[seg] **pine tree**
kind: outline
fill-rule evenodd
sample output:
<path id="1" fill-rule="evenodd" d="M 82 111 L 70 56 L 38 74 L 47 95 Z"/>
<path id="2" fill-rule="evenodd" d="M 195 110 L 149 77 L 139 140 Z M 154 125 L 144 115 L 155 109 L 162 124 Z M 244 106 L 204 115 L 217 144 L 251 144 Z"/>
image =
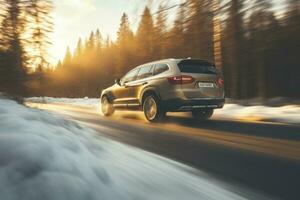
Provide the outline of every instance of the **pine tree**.
<path id="1" fill-rule="evenodd" d="M 133 32 L 131 31 L 129 22 L 128 17 L 126 13 L 123 13 L 119 29 L 117 35 L 118 36 L 116 44 L 118 53 L 117 54 L 117 63 L 115 71 L 115 75 L 116 77 L 120 77 L 126 70 L 130 69 L 131 66 L 134 60 L 133 51 Z"/>
<path id="2" fill-rule="evenodd" d="M 74 52 L 74 62 L 78 64 L 81 62 L 81 59 L 83 55 L 83 47 L 81 38 L 79 38 L 77 44 L 77 45 Z"/>
<path id="3" fill-rule="evenodd" d="M 205 0 L 188 0 L 187 3 L 189 16 L 187 22 L 187 30 L 189 41 L 188 46 L 187 44 L 188 49 L 188 53 L 189 53 L 191 57 L 196 57 L 212 61 L 214 56 L 213 55 L 213 14 L 211 11 L 211 1 Z"/>
<path id="4" fill-rule="evenodd" d="M 141 20 L 139 24 L 136 36 L 137 53 L 136 51 L 136 53 L 140 63 L 151 61 L 153 59 L 154 51 L 153 41 L 154 39 L 154 28 L 152 16 L 148 7 L 145 7 Z"/>
<path id="5" fill-rule="evenodd" d="M 227 94 L 232 98 L 240 98 L 240 89 L 244 90 L 248 89 L 240 85 L 240 79 L 242 79 L 240 69 L 243 65 L 243 55 L 244 33 L 243 14 L 242 10 L 244 7 L 244 0 L 231 0 L 227 10 L 228 16 L 226 20 L 226 26 L 224 32 L 224 42 L 223 42 L 225 50 L 225 60 L 226 58 L 224 69 L 225 78 L 227 83 Z"/>
<path id="6" fill-rule="evenodd" d="M 45 68 L 49 66 L 49 62 L 48 60 L 49 56 L 47 51 L 51 43 L 50 41 L 49 34 L 53 31 L 53 27 L 52 18 L 50 14 L 52 10 L 52 2 L 48 0 L 28 0 L 27 2 L 26 11 L 28 15 L 27 19 L 29 28 L 28 29 L 32 36 L 30 40 L 30 44 L 28 45 L 31 51 L 30 57 L 32 65 L 36 65 Z"/>
<path id="7" fill-rule="evenodd" d="M 179 8 L 179 10 L 173 26 L 170 32 L 169 31 L 168 43 L 169 57 L 181 58 L 186 57 L 191 57 L 187 54 L 186 41 L 186 19 L 187 21 L 185 4 L 181 4 Z"/>
<path id="8" fill-rule="evenodd" d="M 101 44 L 103 43 L 101 34 L 99 30 L 100 29 L 97 29 L 95 35 L 95 46 L 97 54 L 99 54 L 101 51 L 103 45 Z"/>
<path id="9" fill-rule="evenodd" d="M 1 33 L 0 44 L 1 48 L 5 51 L 5 55 L 1 61 L 0 65 L 1 71 L 0 78 L 3 91 L 16 94 L 21 94 L 21 95 L 25 93 L 25 88 L 24 83 L 26 79 L 26 53 L 24 49 L 25 42 L 23 38 L 22 39 L 22 34 L 25 28 L 25 20 L 23 15 L 22 17 L 22 7 L 24 6 L 24 2 L 20 0 L 4 0 L 0 2 L 0 6 L 3 8 L 2 12 L 3 18 L 0 31 Z"/>
<path id="10" fill-rule="evenodd" d="M 132 39 L 133 35 L 132 31 L 131 31 L 129 22 L 128 17 L 126 13 L 123 13 L 121 20 L 120 26 L 117 34 L 118 36 L 117 40 L 117 44 L 122 46 L 126 46 L 131 39 Z"/>
<path id="11" fill-rule="evenodd" d="M 63 60 L 63 66 L 64 68 L 69 67 L 70 67 L 70 66 L 72 62 L 72 56 L 71 52 L 70 47 L 67 47 L 65 56 Z"/>
<path id="12" fill-rule="evenodd" d="M 95 49 L 95 39 L 93 30 L 90 34 L 89 38 L 87 42 L 87 51 L 89 52 L 93 52 Z"/>
<path id="13" fill-rule="evenodd" d="M 248 28 L 249 28 L 249 38 L 251 41 L 250 48 L 252 57 L 251 60 L 254 69 L 252 69 L 254 73 L 252 74 L 256 74 L 255 81 L 256 86 L 255 91 L 256 91 L 255 96 L 263 98 L 267 97 L 268 93 L 267 82 L 267 73 L 273 73 L 268 71 L 268 55 L 272 52 L 276 51 L 276 43 L 275 45 L 277 39 L 273 37 L 276 33 L 276 29 L 277 23 L 276 19 L 272 11 L 271 12 L 272 5 L 269 1 L 265 0 L 259 0 L 255 1 L 251 10 L 253 12 L 250 16 Z M 268 34 L 272 31 L 272 35 Z M 273 69 L 275 66 L 274 62 Z"/>
<path id="14" fill-rule="evenodd" d="M 281 30 L 282 35 L 281 42 L 282 40 L 281 46 L 281 55 L 284 55 L 284 62 L 281 66 L 285 66 L 284 71 L 287 77 L 284 82 L 285 84 L 284 93 L 286 96 L 299 98 L 300 72 L 300 59 L 299 61 L 300 43 L 300 4 L 299 0 L 288 0 L 288 3 L 285 15 L 283 26 Z"/>
<path id="15" fill-rule="evenodd" d="M 96 64 L 94 60 L 95 60 L 96 56 L 96 40 L 94 31 L 92 31 L 89 36 L 87 40 L 85 51 L 84 60 L 85 58 L 86 67 L 93 68 L 94 68 Z"/>
<path id="16" fill-rule="evenodd" d="M 155 21 L 154 32 L 154 57 L 157 59 L 162 59 L 167 57 L 167 41 L 166 43 L 167 37 L 167 16 L 165 11 L 166 7 L 161 4 L 157 12 L 157 16 Z"/>

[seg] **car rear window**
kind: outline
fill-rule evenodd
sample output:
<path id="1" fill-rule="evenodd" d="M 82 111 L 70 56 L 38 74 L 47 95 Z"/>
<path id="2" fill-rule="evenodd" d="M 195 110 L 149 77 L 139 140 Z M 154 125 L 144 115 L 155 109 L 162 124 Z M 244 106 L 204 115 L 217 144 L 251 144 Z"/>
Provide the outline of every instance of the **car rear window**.
<path id="1" fill-rule="evenodd" d="M 210 74 L 215 74 L 217 73 L 215 65 L 206 61 L 198 60 L 183 60 L 178 63 L 178 66 L 181 72 L 186 73 L 193 73 Z"/>

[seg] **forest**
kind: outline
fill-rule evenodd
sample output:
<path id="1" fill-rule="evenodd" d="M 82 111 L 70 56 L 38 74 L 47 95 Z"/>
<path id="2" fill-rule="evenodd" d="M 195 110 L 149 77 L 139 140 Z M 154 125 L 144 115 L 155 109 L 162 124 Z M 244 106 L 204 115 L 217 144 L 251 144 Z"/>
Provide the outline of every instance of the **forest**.
<path id="1" fill-rule="evenodd" d="M 101 34 L 101 28 L 92 31 L 84 38 L 78 38 L 77 47 L 73 52 L 67 46 L 64 58 L 53 67 L 48 61 L 47 49 L 51 43 L 49 36 L 54 27 L 51 17 L 53 8 L 51 0 L 0 0 L 0 91 L 25 96 L 82 97 L 100 97 L 101 90 L 113 84 L 115 78 L 120 78 L 129 70 L 141 64 L 151 61 L 168 58 L 199 58 L 214 62 L 216 54 L 215 39 L 216 33 L 215 20 L 219 20 L 220 24 L 219 36 L 221 46 L 217 49 L 220 53 L 220 73 L 224 77 L 227 97 L 235 99 L 243 99 L 258 98 L 265 99 L 277 97 L 300 98 L 300 91 L 300 4 L 299 0 L 291 0 L 281 1 L 284 6 L 279 13 L 272 0 L 233 0 L 219 1 L 218 9 L 215 8 L 215 1 L 205 0 L 187 0 L 173 7 L 162 3 L 156 11 L 147 6 L 141 15 L 137 30 L 132 29 L 128 16 L 125 12 L 121 18 L 116 40 L 112 40 L 109 36 L 105 37 Z M 175 19 L 170 23 L 170 11 L 177 12 Z"/>

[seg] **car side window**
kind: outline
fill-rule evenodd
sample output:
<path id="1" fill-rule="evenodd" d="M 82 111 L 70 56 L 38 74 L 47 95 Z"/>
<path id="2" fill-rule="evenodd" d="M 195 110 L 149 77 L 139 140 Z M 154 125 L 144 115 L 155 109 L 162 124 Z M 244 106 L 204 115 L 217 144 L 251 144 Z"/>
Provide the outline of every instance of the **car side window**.
<path id="1" fill-rule="evenodd" d="M 152 76 L 152 65 L 149 65 L 141 67 L 137 77 L 137 80 L 146 78 Z"/>
<path id="2" fill-rule="evenodd" d="M 123 77 L 121 81 L 122 83 L 122 84 L 136 80 L 137 75 L 139 71 L 139 69 L 135 69 L 129 72 Z"/>
<path id="3" fill-rule="evenodd" d="M 167 64 L 156 64 L 155 67 L 153 74 L 156 75 L 157 75 L 166 71 L 170 69 L 169 68 Z"/>

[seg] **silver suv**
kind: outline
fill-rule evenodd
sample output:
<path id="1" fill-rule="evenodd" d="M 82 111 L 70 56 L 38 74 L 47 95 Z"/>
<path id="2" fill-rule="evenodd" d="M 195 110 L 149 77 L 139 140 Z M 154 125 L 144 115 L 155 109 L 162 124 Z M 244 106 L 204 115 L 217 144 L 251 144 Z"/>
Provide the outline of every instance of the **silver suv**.
<path id="1" fill-rule="evenodd" d="M 161 120 L 166 114 L 166 112 L 186 112 L 191 111 L 193 116 L 197 119 L 207 119 L 212 116 L 214 109 L 223 107 L 225 102 L 224 87 L 224 81 L 217 73 L 215 65 L 206 61 L 197 59 L 167 59 L 144 64 L 137 67 L 128 72 L 122 79 L 116 79 L 114 85 L 102 91 L 101 98 L 101 108 L 104 115 L 109 116 L 113 114 L 115 109 L 139 110 L 143 110 L 148 121 L 153 122 Z"/>

